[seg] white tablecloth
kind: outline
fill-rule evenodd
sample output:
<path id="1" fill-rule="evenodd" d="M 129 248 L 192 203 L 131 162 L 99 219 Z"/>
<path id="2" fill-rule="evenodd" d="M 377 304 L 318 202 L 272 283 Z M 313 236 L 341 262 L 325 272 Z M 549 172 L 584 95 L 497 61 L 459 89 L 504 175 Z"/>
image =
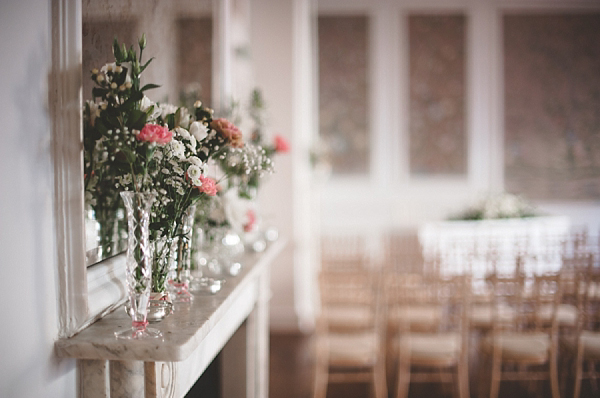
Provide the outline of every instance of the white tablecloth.
<path id="1" fill-rule="evenodd" d="M 445 221 L 424 224 L 419 230 L 419 237 L 425 259 L 429 262 L 438 261 L 442 275 L 458 275 L 470 270 L 474 279 L 481 279 L 495 270 L 500 273 L 514 273 L 518 253 L 525 253 L 523 270 L 527 275 L 558 271 L 561 266 L 561 243 L 569 233 L 571 224 L 569 217 L 559 216 L 508 219 L 473 221 Z M 495 264 L 491 261 L 492 249 L 497 253 Z"/>

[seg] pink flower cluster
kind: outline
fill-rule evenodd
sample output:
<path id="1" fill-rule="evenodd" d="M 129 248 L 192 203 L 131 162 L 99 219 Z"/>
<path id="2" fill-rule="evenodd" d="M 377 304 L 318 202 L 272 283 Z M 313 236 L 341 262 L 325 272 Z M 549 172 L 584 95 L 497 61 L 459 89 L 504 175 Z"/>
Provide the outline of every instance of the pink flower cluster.
<path id="1" fill-rule="evenodd" d="M 218 188 L 216 182 L 212 178 L 201 175 L 199 178 L 202 184 L 202 185 L 198 187 L 199 191 L 206 194 L 210 196 L 214 196 L 217 194 Z"/>
<path id="2" fill-rule="evenodd" d="M 137 135 L 136 137 L 139 141 L 152 142 L 163 145 L 169 143 L 173 137 L 173 133 L 166 127 L 154 124 L 146 124 L 142 129 Z"/>
<path id="3" fill-rule="evenodd" d="M 246 214 L 246 215 L 248 222 L 244 224 L 243 228 L 245 232 L 252 232 L 254 228 L 256 221 L 256 217 L 255 212 L 251 209 L 249 209 Z"/>
<path id="4" fill-rule="evenodd" d="M 210 127 L 226 138 L 230 146 L 236 148 L 240 148 L 244 146 L 243 139 L 241 130 L 228 120 L 224 118 L 220 118 L 212 120 Z"/>
<path id="5" fill-rule="evenodd" d="M 275 151 L 278 152 L 288 152 L 290 149 L 290 147 L 287 141 L 287 140 L 280 135 L 276 135 L 274 139 L 275 143 Z"/>

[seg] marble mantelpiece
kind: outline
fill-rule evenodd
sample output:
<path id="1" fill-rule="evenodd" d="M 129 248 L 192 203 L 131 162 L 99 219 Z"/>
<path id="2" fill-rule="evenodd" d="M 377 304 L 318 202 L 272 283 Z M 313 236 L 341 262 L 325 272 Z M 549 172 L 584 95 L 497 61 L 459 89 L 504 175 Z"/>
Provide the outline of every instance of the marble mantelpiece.
<path id="1" fill-rule="evenodd" d="M 232 396 L 267 397 L 268 375 L 268 301 L 270 297 L 269 278 L 269 265 L 286 243 L 280 239 L 261 253 L 245 253 L 239 260 L 244 265 L 239 275 L 228 278 L 222 289 L 214 295 L 207 293 L 196 294 L 192 303 L 176 304 L 174 313 L 161 322 L 150 325 L 162 331 L 163 339 L 135 341 L 119 340 L 114 337 L 114 332 L 131 326 L 131 321 L 122 306 L 72 337 L 58 340 L 55 344 L 57 356 L 78 359 L 81 397 L 179 397 L 184 395 L 219 352 L 223 352 L 223 367 L 230 365 L 239 368 L 240 360 L 247 364 L 241 375 L 227 371 L 229 377 L 238 379 L 229 386 L 236 385 L 239 391 L 231 391 Z"/>

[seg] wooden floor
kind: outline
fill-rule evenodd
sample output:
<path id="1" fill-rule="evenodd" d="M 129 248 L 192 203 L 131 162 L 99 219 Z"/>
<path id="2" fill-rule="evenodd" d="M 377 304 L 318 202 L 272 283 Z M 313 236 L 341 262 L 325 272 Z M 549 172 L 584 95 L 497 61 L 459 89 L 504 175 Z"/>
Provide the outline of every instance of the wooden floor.
<path id="1" fill-rule="evenodd" d="M 270 375 L 269 398 L 308 398 L 312 397 L 313 378 L 314 374 L 312 337 L 308 335 L 296 334 L 271 334 L 270 347 Z M 347 385 L 331 385 L 328 390 L 327 398 L 366 398 L 370 396 L 370 390 L 367 386 L 359 384 L 349 384 Z M 534 390 L 533 394 L 528 393 L 527 388 L 520 383 L 514 383 L 504 382 L 501 386 L 500 397 L 516 398 L 537 397 L 550 397 L 549 388 Z M 409 398 L 427 398 L 434 397 L 438 398 L 454 397 L 450 388 L 445 389 L 438 385 L 411 385 L 409 394 Z M 600 397 L 600 394 L 593 394 L 589 388 L 589 382 L 584 382 L 584 392 L 580 398 Z M 471 396 L 476 398 L 477 386 L 475 382 L 471 379 Z"/>

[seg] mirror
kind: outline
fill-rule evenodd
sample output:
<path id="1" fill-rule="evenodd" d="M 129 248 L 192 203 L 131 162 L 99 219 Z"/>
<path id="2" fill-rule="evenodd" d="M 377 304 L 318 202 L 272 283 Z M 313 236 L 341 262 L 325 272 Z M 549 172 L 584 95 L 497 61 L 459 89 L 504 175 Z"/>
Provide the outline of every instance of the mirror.
<path id="1" fill-rule="evenodd" d="M 218 27 L 225 24 L 212 22 L 220 19 L 222 3 L 209 0 L 157 0 L 150 2 L 143 0 L 83 0 L 82 5 L 82 78 L 83 100 L 91 100 L 93 84 L 89 71 L 114 61 L 112 46 L 115 37 L 128 48 L 132 46 L 137 49 L 138 40 L 144 32 L 148 44 L 144 52 L 145 60 L 155 57 L 142 76 L 142 84 L 153 83 L 161 86 L 146 93 L 155 102 L 183 103 L 190 105 L 198 99 L 216 109 L 226 96 L 223 91 L 227 86 L 221 77 L 225 75 L 222 57 L 215 49 L 223 48 L 223 38 L 218 33 Z M 98 171 L 94 169 L 88 155 L 84 161 L 85 177 L 85 209 L 86 265 L 90 265 L 122 252 L 125 248 L 126 228 L 121 200 L 116 189 L 109 189 L 90 182 Z M 84 135 L 87 154 L 89 146 Z"/>

